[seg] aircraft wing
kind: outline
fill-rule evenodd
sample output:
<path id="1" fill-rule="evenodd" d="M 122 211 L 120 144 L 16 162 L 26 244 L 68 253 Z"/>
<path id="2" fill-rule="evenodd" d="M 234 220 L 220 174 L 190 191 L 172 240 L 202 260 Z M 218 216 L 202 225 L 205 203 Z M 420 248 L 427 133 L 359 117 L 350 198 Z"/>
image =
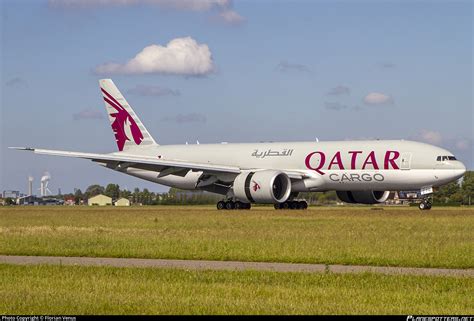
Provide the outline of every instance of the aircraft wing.
<path id="1" fill-rule="evenodd" d="M 9 147 L 13 149 L 31 151 L 37 154 L 39 154 L 88 159 L 95 162 L 104 163 L 108 165 L 116 166 L 116 169 L 126 168 L 131 166 L 146 169 L 153 169 L 158 171 L 162 171 L 168 168 L 185 169 L 197 171 L 202 171 L 210 173 L 227 173 L 240 174 L 241 170 L 237 167 L 208 164 L 174 160 L 167 160 L 155 158 L 147 156 L 138 156 L 114 154 L 108 154 L 88 153 L 52 150 L 22 147 Z"/>
<path id="2" fill-rule="evenodd" d="M 29 151 L 39 154 L 78 158 L 87 159 L 104 164 L 108 167 L 117 170 L 123 169 L 130 167 L 152 170 L 160 172 L 158 177 L 162 177 L 171 174 L 180 175 L 184 176 L 189 170 L 196 171 L 202 171 L 208 174 L 214 174 L 225 173 L 237 175 L 241 173 L 242 169 L 238 167 L 232 166 L 191 162 L 178 160 L 174 160 L 160 159 L 147 156 L 139 156 L 121 153 L 117 154 L 113 153 L 109 154 L 90 153 L 52 150 L 24 147 L 9 147 L 13 149 Z M 283 171 L 292 179 L 302 179 L 306 177 L 305 174 L 297 171 Z"/>

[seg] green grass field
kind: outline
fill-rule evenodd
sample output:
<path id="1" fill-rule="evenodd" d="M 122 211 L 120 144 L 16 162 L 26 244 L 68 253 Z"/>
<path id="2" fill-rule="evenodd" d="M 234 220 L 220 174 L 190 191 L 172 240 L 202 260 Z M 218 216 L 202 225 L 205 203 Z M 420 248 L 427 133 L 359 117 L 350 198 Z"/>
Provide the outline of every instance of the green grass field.
<path id="1" fill-rule="evenodd" d="M 276 211 L 268 207 L 258 207 L 248 211 L 217 211 L 212 207 L 159 207 L 106 208 L 91 207 L 0 207 L 0 254 L 18 255 L 86 256 L 226 260 L 288 262 L 422 267 L 474 268 L 474 209 L 448 208 L 435 208 L 430 211 L 421 212 L 415 208 L 387 208 L 375 211 L 367 207 L 341 208 L 312 208 L 307 211 Z"/>
<path id="2" fill-rule="evenodd" d="M 285 314 L 459 314 L 472 315 L 474 311 L 472 296 L 474 292 L 474 278 L 410 276 L 391 276 L 371 274 L 289 273 L 264 272 L 192 271 L 160 269 L 62 266 L 49 266 L 43 265 L 25 266 L 0 265 L 0 314 Z"/>

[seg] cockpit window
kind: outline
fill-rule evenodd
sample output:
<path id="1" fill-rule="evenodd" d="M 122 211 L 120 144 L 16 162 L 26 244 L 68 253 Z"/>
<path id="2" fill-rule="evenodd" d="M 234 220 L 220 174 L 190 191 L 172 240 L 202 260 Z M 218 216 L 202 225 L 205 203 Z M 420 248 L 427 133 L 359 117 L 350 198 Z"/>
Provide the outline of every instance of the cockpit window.
<path id="1" fill-rule="evenodd" d="M 437 161 L 442 161 L 455 160 L 457 159 L 453 156 L 437 156 Z"/>

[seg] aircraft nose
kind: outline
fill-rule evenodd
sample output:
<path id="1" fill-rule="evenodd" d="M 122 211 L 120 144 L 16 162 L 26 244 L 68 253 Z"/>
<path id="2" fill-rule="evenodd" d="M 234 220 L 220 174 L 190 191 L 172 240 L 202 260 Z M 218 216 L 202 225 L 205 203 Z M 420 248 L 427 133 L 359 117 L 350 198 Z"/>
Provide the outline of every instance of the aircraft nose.
<path id="1" fill-rule="evenodd" d="M 466 168 L 464 164 L 462 162 L 458 161 L 457 161 L 455 166 L 453 170 L 454 172 L 455 178 L 457 179 L 461 177 L 465 174 L 466 170 Z"/>
<path id="2" fill-rule="evenodd" d="M 462 172 L 463 175 L 466 171 L 466 167 L 463 163 L 459 161 L 459 170 L 463 171 Z"/>

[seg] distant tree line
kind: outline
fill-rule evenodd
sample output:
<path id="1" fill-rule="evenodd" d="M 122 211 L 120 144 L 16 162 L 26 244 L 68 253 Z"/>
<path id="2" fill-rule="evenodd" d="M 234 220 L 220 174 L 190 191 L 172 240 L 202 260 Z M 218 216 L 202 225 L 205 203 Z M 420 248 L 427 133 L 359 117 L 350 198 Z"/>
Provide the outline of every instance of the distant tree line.
<path id="1" fill-rule="evenodd" d="M 309 192 L 299 193 L 298 198 L 304 199 L 311 205 L 328 205 L 337 203 L 339 201 L 338 199 L 335 191 L 329 191 L 327 192 Z"/>
<path id="2" fill-rule="evenodd" d="M 201 191 L 186 191 L 172 188 L 166 193 L 160 193 L 150 192 L 146 187 L 142 190 L 136 188 L 132 191 L 125 189 L 120 189 L 119 184 L 109 184 L 105 187 L 95 184 L 88 187 L 84 193 L 79 188 L 73 193 L 61 195 L 65 200 L 69 199 L 73 199 L 76 204 L 85 203 L 91 197 L 101 194 L 111 197 L 113 200 L 117 200 L 121 198 L 125 198 L 130 200 L 132 204 L 151 205 L 196 204 L 214 204 L 219 200 L 223 198 L 219 195 Z"/>
<path id="3" fill-rule="evenodd" d="M 105 187 L 95 184 L 88 187 L 84 193 L 79 188 L 73 193 L 61 195 L 64 200 L 73 199 L 76 204 L 86 203 L 89 198 L 101 194 L 107 195 L 114 200 L 121 198 L 125 198 L 130 200 L 132 204 L 153 205 L 172 205 L 189 204 L 200 205 L 213 204 L 222 199 L 221 195 L 200 191 L 187 191 L 174 188 L 170 188 L 167 193 L 160 193 L 150 192 L 146 187 L 142 190 L 135 188 L 131 191 L 124 189 L 120 189 L 119 184 L 109 184 Z M 464 176 L 461 182 L 453 182 L 444 186 L 435 189 L 433 200 L 434 204 L 441 205 L 469 205 L 474 204 L 474 171 L 468 171 Z M 320 205 L 334 204 L 339 201 L 335 191 L 329 191 L 327 192 L 307 192 L 298 194 L 298 198 L 302 198 L 307 200 L 309 204 Z M 4 199 L 6 205 L 15 203 L 14 199 Z"/>
<path id="4" fill-rule="evenodd" d="M 170 188 L 167 193 L 159 193 L 151 192 L 146 188 L 142 190 L 135 188 L 133 192 L 125 189 L 120 189 L 119 184 L 108 184 L 105 188 L 97 183 L 88 187 L 84 193 L 79 189 L 73 194 L 66 194 L 62 196 L 66 199 L 73 197 L 76 204 L 81 204 L 81 202 L 85 202 L 91 197 L 101 194 L 107 195 L 114 200 L 121 198 L 125 198 L 130 200 L 132 204 L 153 205 L 180 205 L 184 204 L 201 205 L 215 204 L 224 197 L 222 195 L 201 191 L 194 191 L 182 190 L 175 188 Z M 334 191 L 319 193 L 314 192 L 300 193 L 298 198 L 304 198 L 311 204 L 318 204 L 325 205 L 337 202 L 337 197 Z"/>
<path id="5" fill-rule="evenodd" d="M 436 189 L 434 194 L 433 199 L 434 204 L 443 205 L 469 205 L 474 204 L 474 171 L 468 171 L 464 176 L 461 183 L 453 182 Z"/>

